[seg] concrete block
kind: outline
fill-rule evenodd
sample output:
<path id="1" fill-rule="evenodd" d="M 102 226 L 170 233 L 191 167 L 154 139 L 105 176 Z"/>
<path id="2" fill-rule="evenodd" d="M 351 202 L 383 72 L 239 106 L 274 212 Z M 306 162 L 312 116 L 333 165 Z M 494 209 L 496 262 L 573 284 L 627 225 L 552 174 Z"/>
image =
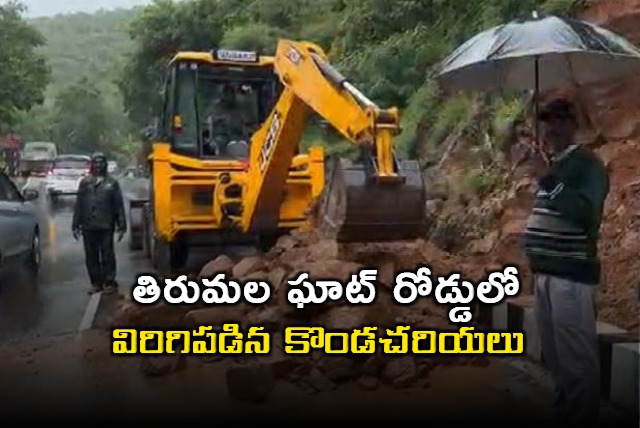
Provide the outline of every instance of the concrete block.
<path id="1" fill-rule="evenodd" d="M 601 322 L 597 322 L 596 328 L 598 336 L 600 359 L 601 382 L 600 384 L 602 397 L 605 399 L 610 399 L 610 393 L 612 373 L 612 352 L 614 344 L 628 342 L 635 342 L 624 337 L 627 333 L 625 330 L 608 323 Z"/>
<path id="2" fill-rule="evenodd" d="M 522 330 L 525 338 L 525 351 L 527 355 L 535 361 L 540 362 L 541 360 L 541 343 L 539 331 L 533 308 L 525 308 L 523 314 L 523 326 Z"/>
<path id="3" fill-rule="evenodd" d="M 607 334 L 626 333 L 626 330 L 623 329 L 611 324 L 603 322 L 598 321 L 596 327 L 598 335 Z"/>
<path id="4" fill-rule="evenodd" d="M 524 313 L 528 308 L 519 302 L 515 301 L 508 301 L 508 330 L 512 332 L 522 332 L 524 327 Z"/>
<path id="5" fill-rule="evenodd" d="M 492 328 L 495 330 L 508 330 L 508 305 L 505 301 L 501 303 L 497 304 L 492 307 L 492 316 L 491 314 L 492 322 Z"/>
<path id="6" fill-rule="evenodd" d="M 527 308 L 531 308 L 534 306 L 535 302 L 535 296 L 533 295 L 519 295 L 521 296 L 514 297 L 509 299 L 509 303 L 519 306 Z"/>
<path id="7" fill-rule="evenodd" d="M 640 342 L 633 343 L 618 343 L 613 345 L 612 350 L 611 385 L 610 401 L 620 406 L 633 413 L 635 417 L 640 417 L 640 346 Z"/>

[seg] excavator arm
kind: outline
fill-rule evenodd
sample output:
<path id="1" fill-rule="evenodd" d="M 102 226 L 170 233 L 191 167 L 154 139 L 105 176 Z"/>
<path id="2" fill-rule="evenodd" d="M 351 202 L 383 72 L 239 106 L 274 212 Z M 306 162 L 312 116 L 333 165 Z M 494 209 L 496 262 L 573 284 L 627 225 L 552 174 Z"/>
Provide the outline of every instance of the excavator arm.
<path id="1" fill-rule="evenodd" d="M 312 43 L 281 40 L 277 46 L 274 68 L 284 88 L 275 106 L 263 125 L 253 136 L 250 155 L 247 194 L 243 210 L 244 230 L 268 230 L 277 228 L 279 209 L 289 168 L 311 112 L 315 112 L 348 140 L 362 147 L 362 159 L 360 165 L 347 165 L 337 159 L 329 168 L 318 215 L 326 230 L 333 230 L 335 238 L 342 242 L 383 241 L 415 238 L 423 232 L 425 199 L 423 178 L 417 162 L 399 162 L 393 153 L 392 138 L 400 130 L 397 108 L 385 110 L 379 108 L 329 64 L 322 49 Z"/>

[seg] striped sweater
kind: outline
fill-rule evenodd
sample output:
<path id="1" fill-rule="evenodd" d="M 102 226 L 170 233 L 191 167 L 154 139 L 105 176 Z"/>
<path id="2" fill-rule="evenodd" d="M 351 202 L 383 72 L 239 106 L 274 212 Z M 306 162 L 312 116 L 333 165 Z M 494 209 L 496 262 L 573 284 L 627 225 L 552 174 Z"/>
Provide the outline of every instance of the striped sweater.
<path id="1" fill-rule="evenodd" d="M 535 203 L 524 233 L 524 247 L 533 272 L 547 274 L 589 284 L 597 284 L 600 279 L 600 266 L 597 247 L 603 208 L 609 189 L 609 180 L 605 165 L 594 155 L 580 146 L 572 146 L 553 160 L 549 173 L 540 180 Z"/>

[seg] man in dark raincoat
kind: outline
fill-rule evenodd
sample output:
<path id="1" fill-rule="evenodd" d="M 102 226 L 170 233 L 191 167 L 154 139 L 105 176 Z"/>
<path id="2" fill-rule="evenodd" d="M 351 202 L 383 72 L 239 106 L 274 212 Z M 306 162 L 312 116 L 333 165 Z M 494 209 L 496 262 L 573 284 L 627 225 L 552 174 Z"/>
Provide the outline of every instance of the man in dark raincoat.
<path id="1" fill-rule="evenodd" d="M 122 240 L 126 231 L 126 220 L 122 192 L 118 181 L 107 173 L 107 159 L 103 153 L 96 153 L 92 156 L 91 165 L 91 175 L 83 179 L 80 183 L 76 200 L 72 225 L 74 238 L 78 240 L 83 237 L 86 264 L 92 286 L 92 293 L 103 291 L 110 293 L 116 292 L 118 285 L 116 281 L 116 262 L 114 248 L 114 233 L 118 232 L 118 241 Z"/>

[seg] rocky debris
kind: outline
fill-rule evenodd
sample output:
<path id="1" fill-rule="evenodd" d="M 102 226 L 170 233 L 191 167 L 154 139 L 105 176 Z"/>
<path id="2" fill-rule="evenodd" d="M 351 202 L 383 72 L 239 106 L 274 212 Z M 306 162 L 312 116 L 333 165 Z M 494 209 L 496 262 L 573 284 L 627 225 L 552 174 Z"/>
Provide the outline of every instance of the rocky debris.
<path id="1" fill-rule="evenodd" d="M 441 307 L 425 298 L 410 306 L 400 306 L 394 303 L 392 295 L 396 274 L 402 271 L 415 271 L 421 266 L 430 266 L 433 275 L 448 274 L 453 271 L 472 271 L 476 274 L 495 264 L 486 257 L 478 259 L 478 266 L 470 266 L 468 259 L 445 251 L 429 241 L 419 240 L 414 242 L 358 245 L 338 245 L 319 236 L 315 231 L 297 231 L 281 238 L 275 248 L 265 256 L 247 257 L 234 263 L 229 257 L 221 256 L 210 262 L 200 271 L 200 276 L 210 276 L 218 272 L 230 273 L 228 278 L 241 282 L 265 280 L 271 285 L 272 297 L 266 304 L 258 306 L 243 304 L 199 308 L 179 306 L 175 308 L 159 306 L 159 313 L 171 314 L 173 326 L 182 325 L 192 328 L 202 325 L 213 325 L 215 330 L 225 323 L 241 323 L 244 331 L 251 326 L 264 327 L 271 335 L 271 354 L 245 358 L 223 358 L 237 363 L 227 367 L 227 384 L 231 398 L 248 401 L 264 401 L 271 393 L 277 380 L 292 382 L 311 392 L 327 392 L 346 382 L 356 383 L 364 390 L 374 390 L 384 383 L 395 388 L 404 388 L 414 385 L 423 386 L 429 384 L 425 380 L 435 363 L 435 359 L 381 354 L 380 349 L 376 355 L 340 354 L 328 354 L 316 349 L 310 354 L 286 354 L 283 349 L 284 343 L 281 331 L 285 325 L 310 326 L 321 326 L 328 330 L 348 331 L 365 327 L 376 327 L 375 335 L 379 337 L 398 324 L 440 329 L 450 327 L 447 321 L 447 308 Z M 319 305 L 309 305 L 299 309 L 288 302 L 287 295 L 291 287 L 286 281 L 295 280 L 301 272 L 307 273 L 310 280 L 337 280 L 346 285 L 352 277 L 365 268 L 377 269 L 376 300 L 370 305 L 351 305 L 345 298 Z M 155 372 L 168 371 L 156 367 Z"/>
<path id="2" fill-rule="evenodd" d="M 210 325 L 214 327 L 214 329 L 226 323 L 237 323 L 242 321 L 245 317 L 250 308 L 246 305 L 240 304 L 234 305 L 225 305 L 217 307 L 193 310 L 190 311 L 185 315 L 183 325 L 194 328 L 201 325 Z"/>
<path id="3" fill-rule="evenodd" d="M 234 279 L 239 278 L 243 281 L 260 279 L 269 281 L 275 296 L 266 305 L 192 311 L 186 319 L 191 326 L 195 323 L 219 324 L 228 321 L 241 321 L 245 329 L 251 326 L 261 326 L 273 334 L 271 355 L 256 357 L 254 362 L 231 366 L 227 375 L 231 397 L 248 401 L 263 400 L 270 394 L 272 379 L 292 382 L 311 392 L 321 393 L 333 390 L 341 383 L 354 382 L 366 390 L 374 390 L 383 382 L 393 387 L 402 388 L 418 383 L 421 374 L 428 374 L 427 365 L 418 365 L 413 359 L 381 354 L 369 355 L 345 355 L 327 354 L 320 350 L 307 354 L 286 354 L 283 350 L 284 342 L 280 332 L 285 325 L 323 326 L 326 330 L 348 331 L 370 326 L 377 327 L 376 336 L 385 334 L 385 328 L 392 328 L 398 323 L 438 328 L 445 324 L 446 310 L 435 306 L 425 300 L 408 307 L 395 306 L 391 295 L 395 280 L 396 270 L 415 270 L 422 265 L 433 265 L 435 271 L 452 269 L 459 261 L 428 242 L 402 243 L 338 246 L 320 238 L 314 232 L 296 232 L 286 239 L 281 237 L 277 252 L 271 251 L 266 258 L 250 257 L 239 261 L 232 269 Z M 299 309 L 287 301 L 290 286 L 287 281 L 293 281 L 302 273 L 307 273 L 310 280 L 337 280 L 345 284 L 363 268 L 379 269 L 376 284 L 376 301 L 367 305 L 351 305 L 344 299 L 319 305 L 309 305 Z M 267 385 L 257 392 L 248 392 L 249 386 L 263 378 Z"/>
<path id="4" fill-rule="evenodd" d="M 265 358 L 264 362 L 270 366 L 276 379 L 286 379 L 295 382 L 299 382 L 304 376 L 308 374 L 312 367 L 312 365 L 306 357 L 292 356 L 281 351 Z"/>
<path id="5" fill-rule="evenodd" d="M 470 244 L 469 251 L 472 254 L 486 254 L 492 251 L 496 244 L 500 235 L 499 231 L 494 230 L 485 235 L 482 239 L 474 241 Z"/>
<path id="6" fill-rule="evenodd" d="M 306 260 L 289 262 L 289 264 L 295 271 L 289 275 L 290 280 L 295 280 L 300 273 L 308 273 L 311 280 L 330 280 L 349 281 L 352 275 L 356 274 L 365 267 L 358 263 L 334 259 L 317 259 L 313 261 Z"/>
<path id="7" fill-rule="evenodd" d="M 347 305 L 334 306 L 316 315 L 312 316 L 311 321 L 316 325 L 321 325 L 328 329 L 357 329 L 366 326 L 375 326 L 380 328 L 393 326 L 397 309 L 389 300 L 390 296 L 378 296 L 372 304 L 359 306 Z"/>
<path id="8" fill-rule="evenodd" d="M 363 376 L 370 376 L 377 377 L 384 367 L 385 363 L 385 359 L 383 355 L 379 354 L 374 354 L 365 360 L 361 366 L 360 371 Z"/>
<path id="9" fill-rule="evenodd" d="M 251 256 L 241 259 L 232 269 L 232 273 L 233 279 L 237 280 L 255 272 L 266 269 L 267 267 L 266 261 L 262 257 L 258 256 Z"/>
<path id="10" fill-rule="evenodd" d="M 386 287 L 392 291 L 395 285 L 396 269 L 396 261 L 390 258 L 386 258 L 375 265 L 378 270 L 378 282 Z"/>
<path id="11" fill-rule="evenodd" d="M 426 211 L 428 216 L 431 217 L 435 217 L 442 210 L 444 205 L 444 201 L 439 199 L 434 199 L 426 201 Z"/>
<path id="12" fill-rule="evenodd" d="M 380 383 L 378 378 L 374 376 L 370 375 L 363 375 L 358 379 L 358 383 L 361 388 L 365 390 L 372 391 L 377 389 Z"/>
<path id="13" fill-rule="evenodd" d="M 414 358 L 411 356 L 405 356 L 392 359 L 387 363 L 382 375 L 382 381 L 397 388 L 405 388 L 410 386 L 418 377 L 418 373 Z"/>
<path id="14" fill-rule="evenodd" d="M 276 293 L 283 287 L 283 283 L 287 280 L 288 272 L 289 272 L 285 267 L 280 266 L 274 268 L 269 271 L 267 277 L 268 281 L 272 287 L 272 292 Z"/>
<path id="15" fill-rule="evenodd" d="M 109 327 L 117 327 L 128 326 L 142 328 L 146 327 L 163 328 L 169 328 L 183 325 L 182 324 L 185 313 L 194 308 L 182 305 L 171 305 L 161 302 L 151 305 L 142 305 L 130 300 L 125 300 L 109 323 Z"/>
<path id="16" fill-rule="evenodd" d="M 369 318 L 366 310 L 365 309 L 352 306 L 337 306 L 327 310 L 312 318 L 312 323 L 315 325 L 321 325 L 327 329 L 348 329 L 359 328 L 366 325 Z"/>
<path id="17" fill-rule="evenodd" d="M 281 237 L 280 237 L 275 247 L 280 250 L 284 251 L 288 251 L 292 249 L 297 245 L 299 241 L 298 241 L 290 235 L 285 235 Z"/>
<path id="18" fill-rule="evenodd" d="M 317 368 L 313 368 L 309 374 L 307 380 L 309 384 L 315 391 L 320 392 L 324 392 L 332 390 L 336 388 L 337 386 L 333 381 Z"/>
<path id="19" fill-rule="evenodd" d="M 264 327 L 266 332 L 274 333 L 280 331 L 283 326 L 283 320 L 284 316 L 283 311 L 278 307 L 274 306 L 272 307 L 262 308 L 252 311 L 246 316 L 245 321 L 247 327 L 251 326 Z"/>
<path id="20" fill-rule="evenodd" d="M 226 381 L 229 394 L 232 398 L 242 401 L 257 402 L 262 402 L 266 400 L 274 389 L 276 380 L 271 365 L 257 362 L 252 362 L 247 364 L 235 365 L 229 368 L 226 372 Z"/>
<path id="21" fill-rule="evenodd" d="M 239 278 L 234 278 L 233 280 L 238 282 L 242 284 L 245 284 L 249 282 L 261 282 L 265 281 L 268 282 L 268 277 L 269 275 L 267 271 L 263 270 L 258 270 Z"/>
<path id="22" fill-rule="evenodd" d="M 224 273 L 226 275 L 230 275 L 235 264 L 232 259 L 225 255 L 220 255 L 215 259 L 207 263 L 201 270 L 197 278 L 211 278 L 220 273 Z"/>
<path id="23" fill-rule="evenodd" d="M 158 377 L 165 376 L 178 371 L 185 369 L 187 365 L 185 356 L 180 353 L 180 349 L 178 349 L 176 354 L 159 356 L 143 356 L 140 362 L 140 370 L 145 376 L 152 377 Z"/>
<path id="24" fill-rule="evenodd" d="M 316 367 L 320 370 L 331 380 L 335 382 L 348 381 L 358 375 L 356 362 L 353 358 L 336 355 L 320 354 L 316 363 Z"/>

